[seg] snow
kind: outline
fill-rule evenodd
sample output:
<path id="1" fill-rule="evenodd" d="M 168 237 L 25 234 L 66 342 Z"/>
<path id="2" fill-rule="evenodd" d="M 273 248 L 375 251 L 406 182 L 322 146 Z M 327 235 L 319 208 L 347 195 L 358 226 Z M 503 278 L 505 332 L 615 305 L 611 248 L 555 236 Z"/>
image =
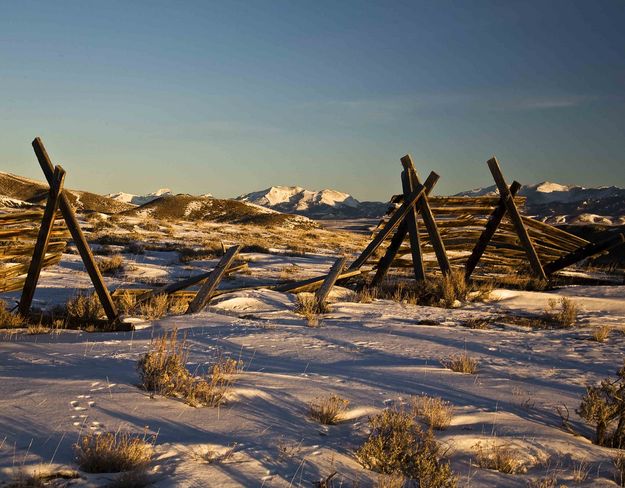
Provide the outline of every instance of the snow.
<path id="1" fill-rule="evenodd" d="M 354 292 L 338 287 L 331 294 L 331 311 L 321 317 L 320 328 L 307 327 L 303 318 L 293 312 L 296 297 L 270 290 L 237 291 L 218 296 L 202 314 L 166 317 L 144 324 L 133 332 L 103 334 L 65 331 L 49 335 L 4 334 L 0 359 L 0 480 L 9 478 L 20 465 L 25 469 L 76 468 L 71 447 L 84 432 L 128 430 L 157 434 L 156 455 L 151 467 L 156 487 L 182 486 L 235 487 L 244 486 L 307 487 L 336 470 L 338 486 L 374 486 L 376 475 L 361 468 L 352 454 L 367 434 L 367 416 L 413 395 L 424 393 L 442 396 L 456 407 L 451 427 L 435 436 L 448 447 L 453 469 L 460 477 L 459 486 L 520 487 L 556 468 L 561 484 L 573 485 L 572 468 L 583 461 L 590 467 L 589 479 L 574 486 L 613 487 L 611 459 L 615 452 L 561 430 L 556 406 L 567 405 L 575 428 L 588 433 L 574 413 L 586 385 L 613 375 L 624 359 L 625 293 L 625 286 L 568 287 L 552 292 L 495 291 L 491 301 L 449 310 L 378 300 L 368 304 L 353 302 Z M 189 407 L 176 400 L 150 396 L 137 387 L 136 361 L 145 353 L 152 338 L 175 327 L 185 333 L 191 349 L 188 368 L 201 371 L 210 360 L 222 353 L 244 361 L 245 368 L 225 406 L 218 409 Z M 106 277 L 109 286 L 141 286 L 140 279 L 176 279 L 213 267 L 217 260 L 178 264 L 176 252 L 151 252 L 138 256 L 124 255 L 136 267 L 121 277 Z M 294 263 L 294 279 L 318 274 L 329 268 L 336 256 L 289 257 L 272 254 L 243 254 L 251 273 L 225 283 L 229 286 L 271 275 Z M 533 330 L 505 324 L 505 314 L 541 313 L 553 297 L 567 296 L 580 307 L 579 325 L 569 330 Z M 44 271 L 35 305 L 59 303 L 90 282 L 76 255 L 65 255 L 60 266 Z M 527 460 L 537 464 L 525 475 L 506 475 L 472 465 L 476 443 L 494 440 L 519 447 Z M 307 418 L 308 403 L 320 395 L 337 394 L 351 401 L 346 422 L 336 426 L 324 427 Z M 443 369 L 440 359 L 465 351 L 480 360 L 479 375 L 464 375 Z M 71 486 L 105 486 L 115 475 L 84 474 Z M 610 324 L 615 330 L 605 344 L 588 340 L 593 326 Z M 209 464 L 202 459 L 209 450 L 224 452 L 235 445 L 231 459 Z M 486 318 L 493 326 L 477 331 L 461 325 L 472 318 Z"/>
<path id="2" fill-rule="evenodd" d="M 105 196 L 121 202 L 136 205 L 138 206 L 143 205 L 163 196 L 173 195 L 172 194 L 171 190 L 167 188 L 162 188 L 157 190 L 146 195 L 136 195 L 124 192 L 112 193 Z"/>

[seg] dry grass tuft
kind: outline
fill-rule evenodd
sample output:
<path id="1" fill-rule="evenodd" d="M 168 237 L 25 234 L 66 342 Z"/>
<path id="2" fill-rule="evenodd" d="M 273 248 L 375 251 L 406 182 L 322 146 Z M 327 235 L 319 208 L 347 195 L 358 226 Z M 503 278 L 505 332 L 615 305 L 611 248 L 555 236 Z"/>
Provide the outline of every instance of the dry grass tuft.
<path id="1" fill-rule="evenodd" d="M 122 254 L 115 254 L 109 257 L 97 259 L 97 265 L 101 273 L 105 275 L 115 275 L 120 273 L 124 271 L 124 262 Z"/>
<path id="2" fill-rule="evenodd" d="M 453 405 L 439 397 L 433 397 L 426 395 L 422 395 L 412 398 L 412 410 L 414 415 L 424 420 L 429 427 L 438 430 L 444 430 L 448 428 L 451 422 L 453 415 Z"/>
<path id="3" fill-rule="evenodd" d="M 136 296 L 127 290 L 123 291 L 125 292 L 113 296 L 113 299 L 118 310 L 120 314 L 127 314 L 131 313 L 134 309 L 136 305 Z"/>
<path id="4" fill-rule="evenodd" d="M 386 475 L 402 475 L 409 479 L 416 480 L 421 487 L 453 488 L 457 487 L 457 480 L 451 469 L 449 462 L 443 459 L 444 454 L 441 447 L 435 439 L 431 430 L 424 431 L 410 413 L 399 409 L 387 409 L 369 419 L 370 433 L 365 442 L 355 453 L 358 460 L 363 467 Z"/>
<path id="5" fill-rule="evenodd" d="M 558 481 L 554 472 L 543 477 L 534 479 L 528 480 L 527 484 L 527 488 L 556 488 L 558 485 Z M 561 485 L 561 488 L 565 488 L 565 485 Z"/>
<path id="6" fill-rule="evenodd" d="M 520 452 L 508 446 L 493 442 L 485 447 L 480 443 L 476 444 L 476 461 L 478 466 L 482 468 L 495 470 L 507 474 L 518 474 L 526 472 L 527 468 L 520 459 Z"/>
<path id="7" fill-rule="evenodd" d="M 377 298 L 378 290 L 377 288 L 372 288 L 367 286 L 362 288 L 362 289 L 358 291 L 356 301 L 360 303 L 366 304 L 371 303 Z"/>
<path id="8" fill-rule="evenodd" d="M 576 324 L 577 321 L 578 309 L 577 305 L 571 300 L 563 296 L 560 300 L 550 299 L 548 303 L 549 307 L 545 312 L 545 318 L 552 323 L 560 327 L 568 328 Z"/>
<path id="9" fill-rule="evenodd" d="M 317 301 L 315 295 L 310 293 L 300 293 L 296 295 L 297 303 L 295 310 L 295 313 L 301 315 L 306 319 L 309 326 L 314 327 L 319 326 L 319 315 L 329 311 L 326 305 Z"/>
<path id="10" fill-rule="evenodd" d="M 169 301 L 167 295 L 163 294 L 158 294 L 143 302 L 139 306 L 139 310 L 141 315 L 148 320 L 155 320 L 164 316 L 169 311 Z"/>
<path id="11" fill-rule="evenodd" d="M 343 416 L 349 404 L 349 401 L 336 395 L 332 395 L 324 397 L 320 397 L 311 402 L 309 411 L 310 417 L 325 425 L 335 425 L 341 422 Z"/>
<path id="12" fill-rule="evenodd" d="M 89 294 L 79 293 L 67 301 L 65 308 L 66 308 L 67 320 L 70 325 L 84 327 L 92 326 L 97 323 L 104 313 L 98 297 L 95 293 Z"/>
<path id="13" fill-rule="evenodd" d="M 25 319 L 20 315 L 10 312 L 7 308 L 6 302 L 0 299 L 0 328 L 19 328 L 25 326 Z"/>
<path id="14" fill-rule="evenodd" d="M 88 434 L 80 438 L 78 443 L 74 445 L 76 456 L 76 461 L 82 470 L 91 473 L 110 473 L 134 470 L 145 467 L 149 462 L 153 453 L 154 438 L 148 438 L 145 434 L 141 436 L 134 434 L 122 432 L 114 433 Z"/>
<path id="15" fill-rule="evenodd" d="M 592 333 L 592 337 L 594 341 L 602 343 L 609 337 L 611 329 L 609 325 L 602 325 L 594 328 Z"/>
<path id="16" fill-rule="evenodd" d="M 142 386 L 145 390 L 161 394 L 168 397 L 180 398 L 193 407 L 205 406 L 214 407 L 221 405 L 240 371 L 239 363 L 235 360 L 222 357 L 216 360 L 209 369 L 209 374 L 203 377 L 196 377 L 190 373 L 186 367 L 188 356 L 188 346 L 185 338 L 179 342 L 177 336 L 177 331 L 174 330 L 151 343 L 149 351 L 139 361 L 137 366 L 141 379 Z"/>
<path id="17" fill-rule="evenodd" d="M 476 374 L 478 370 L 478 366 L 479 362 L 477 359 L 470 357 L 465 351 L 464 353 L 451 355 L 448 359 L 441 360 L 441 364 L 445 367 L 455 372 L 470 374 Z"/>
<path id="18" fill-rule="evenodd" d="M 489 282 L 479 283 L 475 282 L 467 283 L 461 270 L 454 270 L 449 274 L 429 278 L 425 281 L 409 287 L 401 281 L 380 286 L 378 292 L 379 297 L 393 300 L 400 303 L 428 306 L 436 306 L 448 308 L 457 307 L 463 303 L 488 300 L 494 286 Z"/>

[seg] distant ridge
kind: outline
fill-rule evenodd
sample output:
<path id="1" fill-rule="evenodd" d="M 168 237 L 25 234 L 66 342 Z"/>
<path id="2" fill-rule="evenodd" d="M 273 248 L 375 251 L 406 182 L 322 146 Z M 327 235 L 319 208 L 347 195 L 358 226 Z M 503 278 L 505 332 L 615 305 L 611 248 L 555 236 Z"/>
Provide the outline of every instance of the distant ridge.
<path id="1" fill-rule="evenodd" d="M 183 194 L 174 195 L 166 194 L 143 205 L 124 211 L 123 215 L 134 217 L 177 220 L 217 222 L 236 224 L 251 224 L 265 226 L 280 226 L 288 228 L 313 228 L 319 226 L 315 222 L 303 216 L 285 214 L 250 203 L 233 200 Z"/>
<path id="2" fill-rule="evenodd" d="M 0 205 L 7 207 L 20 207 L 29 206 L 33 204 L 45 204 L 49 187 L 47 183 L 7 173 L 0 172 Z M 84 212 L 97 212 L 110 214 L 117 213 L 132 208 L 132 206 L 101 195 L 89 192 L 66 189 L 65 192 L 69 199 L 71 204 L 79 211 Z"/>

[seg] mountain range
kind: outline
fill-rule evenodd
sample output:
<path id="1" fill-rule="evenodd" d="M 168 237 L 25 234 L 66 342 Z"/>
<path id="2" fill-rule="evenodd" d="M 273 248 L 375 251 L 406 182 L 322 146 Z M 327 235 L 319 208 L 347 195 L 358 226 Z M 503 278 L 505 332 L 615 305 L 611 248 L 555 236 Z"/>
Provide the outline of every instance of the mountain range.
<path id="1" fill-rule="evenodd" d="M 517 194 L 526 197 L 525 213 L 551 224 L 585 224 L 589 223 L 613 225 L 625 225 L 625 189 L 613 186 L 589 188 L 575 185 L 565 185 L 549 182 L 543 182 L 538 184 L 523 186 Z M 458 193 L 457 196 L 498 195 L 497 187 L 493 185 L 488 187 L 475 189 Z"/>
<path id="2" fill-rule="evenodd" d="M 121 213 L 128 215 L 138 215 L 196 220 L 203 219 L 219 222 L 278 222 L 290 225 L 304 225 L 313 224 L 306 219 L 336 219 L 379 218 L 387 211 L 389 204 L 381 202 L 359 201 L 347 193 L 329 189 L 315 191 L 296 186 L 274 186 L 263 190 L 245 194 L 233 199 L 217 199 L 208 194 L 196 196 L 182 194 L 176 195 L 169 189 L 163 188 L 146 195 L 136 195 L 122 192 L 103 195 L 78 190 L 66 189 L 66 193 L 71 202 L 80 212 Z M 526 197 L 525 213 L 546 222 L 554 224 L 592 224 L 625 225 L 625 189 L 613 186 L 591 188 L 547 182 L 522 187 L 518 195 Z M 48 186 L 43 182 L 0 172 L 0 207 L 11 208 L 27 207 L 44 203 Z M 495 185 L 461 192 L 455 196 L 497 195 Z"/>

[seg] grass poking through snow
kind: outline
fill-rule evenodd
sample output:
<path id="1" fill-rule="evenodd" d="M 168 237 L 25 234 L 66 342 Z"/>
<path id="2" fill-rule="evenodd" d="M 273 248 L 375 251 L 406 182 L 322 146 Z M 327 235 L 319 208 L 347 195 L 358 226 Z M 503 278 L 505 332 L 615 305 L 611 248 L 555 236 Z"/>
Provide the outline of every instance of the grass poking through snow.
<path id="1" fill-rule="evenodd" d="M 154 438 L 149 438 L 145 435 L 139 435 L 122 432 L 115 433 L 88 434 L 81 437 L 75 446 L 76 460 L 82 470 L 91 473 L 111 473 L 135 470 L 145 467 L 152 458 Z"/>
<path id="2" fill-rule="evenodd" d="M 457 372 L 468 374 L 476 374 L 478 370 L 478 366 L 479 362 L 477 359 L 470 357 L 467 352 L 463 352 L 463 353 L 451 355 L 449 358 L 441 360 L 442 365 L 448 369 Z"/>
<path id="3" fill-rule="evenodd" d="M 331 396 L 321 397 L 316 399 L 310 403 L 310 417 L 325 425 L 334 425 L 340 423 L 345 412 L 349 404 L 349 401 L 336 395 L 329 395 Z"/>
<path id="4" fill-rule="evenodd" d="M 228 358 L 222 357 L 218 359 L 210 366 L 208 374 L 202 377 L 197 377 L 190 373 L 186 366 L 188 358 L 188 346 L 184 337 L 180 342 L 177 336 L 177 331 L 173 330 L 152 342 L 149 351 L 139 361 L 137 366 L 141 379 L 141 384 L 145 390 L 170 397 L 179 398 L 189 405 L 196 407 L 202 406 L 217 407 L 223 403 L 240 370 L 238 361 Z"/>

